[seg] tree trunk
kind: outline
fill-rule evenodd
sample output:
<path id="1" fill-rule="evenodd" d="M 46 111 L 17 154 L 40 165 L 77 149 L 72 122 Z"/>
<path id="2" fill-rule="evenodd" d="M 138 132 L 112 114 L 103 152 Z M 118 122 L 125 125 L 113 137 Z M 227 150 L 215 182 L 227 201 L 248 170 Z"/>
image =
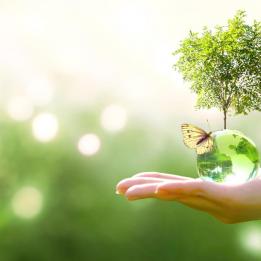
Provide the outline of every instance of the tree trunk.
<path id="1" fill-rule="evenodd" d="M 224 108 L 223 112 L 224 114 L 224 129 L 226 129 L 227 125 L 226 120 L 227 122 L 227 112 Z"/>

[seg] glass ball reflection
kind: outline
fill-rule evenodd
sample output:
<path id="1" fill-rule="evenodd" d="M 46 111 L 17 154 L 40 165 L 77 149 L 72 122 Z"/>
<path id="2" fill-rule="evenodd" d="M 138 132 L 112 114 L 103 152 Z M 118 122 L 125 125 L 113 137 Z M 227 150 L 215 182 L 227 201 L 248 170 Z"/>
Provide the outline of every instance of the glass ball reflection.
<path id="1" fill-rule="evenodd" d="M 212 151 L 201 155 L 197 155 L 197 167 L 199 176 L 204 179 L 217 182 L 228 183 L 236 184 L 245 182 L 252 179 L 257 175 L 259 167 L 259 155 L 257 149 L 255 145 L 250 139 L 240 132 L 235 130 L 224 130 L 220 131 L 217 131 L 211 134 L 214 141 L 214 145 Z"/>

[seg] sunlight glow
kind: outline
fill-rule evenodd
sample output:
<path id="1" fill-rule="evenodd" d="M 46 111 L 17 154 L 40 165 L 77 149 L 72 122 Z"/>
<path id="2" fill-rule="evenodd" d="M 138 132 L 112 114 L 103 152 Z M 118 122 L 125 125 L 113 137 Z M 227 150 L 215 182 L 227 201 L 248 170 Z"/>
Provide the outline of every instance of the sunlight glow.
<path id="1" fill-rule="evenodd" d="M 257 226 L 251 226 L 247 228 L 246 228 L 241 232 L 240 239 L 243 246 L 247 250 L 251 252 L 256 255 L 260 255 L 261 257 L 261 228 Z"/>
<path id="2" fill-rule="evenodd" d="M 31 99 L 34 104 L 38 106 L 42 106 L 48 104 L 52 99 L 54 95 L 54 90 L 52 85 L 51 82 L 47 79 L 43 77 L 36 77 L 31 79 L 26 83 L 26 87 L 25 89 L 27 96 Z"/>
<path id="3" fill-rule="evenodd" d="M 179 76 L 179 83 L 183 84 L 182 77 L 174 71 L 173 66 L 175 60 L 173 55 L 172 55 L 174 48 L 172 45 L 168 46 L 169 45 L 163 45 L 162 43 L 162 46 L 158 46 L 158 50 L 154 55 L 154 62 L 155 70 L 160 74 L 165 77 L 169 77 L 174 79 L 172 80 L 176 80 Z"/>
<path id="4" fill-rule="evenodd" d="M 120 27 L 120 32 L 125 35 L 129 37 L 129 35 L 133 34 L 137 34 L 142 35 L 146 33 L 151 29 L 150 26 L 149 22 L 150 14 L 148 10 L 144 7 L 138 6 L 132 3 L 124 5 L 119 11 L 118 16 L 118 23 L 117 23 Z"/>
<path id="5" fill-rule="evenodd" d="M 17 96 L 10 99 L 7 105 L 7 111 L 10 117 L 15 120 L 18 121 L 25 121 L 31 118 L 31 117 L 33 113 L 33 106 L 32 104 L 27 97 L 23 96 Z"/>
<path id="6" fill-rule="evenodd" d="M 245 178 L 244 172 L 239 172 L 241 173 L 232 174 L 225 177 L 224 182 L 224 183 L 233 185 L 234 183 L 234 185 L 237 184 L 241 184 L 245 182 L 246 180 L 246 176 Z"/>
<path id="7" fill-rule="evenodd" d="M 48 142 L 53 139 L 57 135 L 58 129 L 58 122 L 55 116 L 51 114 L 47 113 L 42 113 L 35 117 L 32 124 L 32 128 L 33 134 L 37 140 L 41 141 L 42 142 Z"/>
<path id="8" fill-rule="evenodd" d="M 78 143 L 78 148 L 81 154 L 89 156 L 96 154 L 99 151 L 101 144 L 99 137 L 95 134 L 91 134 L 86 134 L 80 138 L 79 142 Z"/>
<path id="9" fill-rule="evenodd" d="M 106 107 L 102 113 L 101 118 L 101 124 L 103 127 L 105 129 L 112 132 L 118 131 L 124 128 L 126 124 L 127 119 L 127 115 L 125 109 L 120 106 L 116 105 L 111 105 L 107 107 Z"/>
<path id="10" fill-rule="evenodd" d="M 42 208 L 42 204 L 43 200 L 41 192 L 37 189 L 33 187 L 24 187 L 17 191 L 12 200 L 12 208 L 15 214 L 20 217 L 22 218 L 29 219 L 34 217 L 40 212 Z"/>

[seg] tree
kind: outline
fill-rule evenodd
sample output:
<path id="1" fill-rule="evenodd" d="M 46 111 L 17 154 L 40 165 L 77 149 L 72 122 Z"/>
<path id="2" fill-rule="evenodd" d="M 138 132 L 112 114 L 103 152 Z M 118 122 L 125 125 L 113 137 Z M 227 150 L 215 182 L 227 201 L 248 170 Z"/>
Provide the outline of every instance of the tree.
<path id="1" fill-rule="evenodd" d="M 246 15 L 244 11 L 238 11 L 233 19 L 228 20 L 227 26 L 216 26 L 212 31 L 205 26 L 201 34 L 190 31 L 189 36 L 181 41 L 179 48 L 173 54 L 179 56 L 174 68 L 182 73 L 184 80 L 191 81 L 191 90 L 197 94 L 197 108 L 207 108 L 216 107 L 222 111 L 224 116 L 224 129 L 226 129 L 227 123 L 227 114 L 229 109 L 233 110 L 235 114 L 247 114 L 251 111 L 257 110 L 261 112 L 261 23 L 255 20 L 252 25 L 246 24 L 245 19 Z"/>

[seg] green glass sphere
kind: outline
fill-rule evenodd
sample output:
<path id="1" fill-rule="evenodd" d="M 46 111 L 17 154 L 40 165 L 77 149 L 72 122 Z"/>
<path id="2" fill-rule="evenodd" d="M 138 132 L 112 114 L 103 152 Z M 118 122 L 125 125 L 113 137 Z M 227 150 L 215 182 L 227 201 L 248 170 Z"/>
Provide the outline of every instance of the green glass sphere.
<path id="1" fill-rule="evenodd" d="M 257 175 L 259 168 L 259 155 L 257 149 L 255 145 L 252 141 L 239 131 L 233 130 L 223 130 L 221 131 L 217 131 L 211 134 L 212 138 L 213 136 L 214 144 L 213 149 L 209 152 L 201 155 L 197 155 L 197 163 L 198 173 L 201 178 L 212 181 L 225 183 L 229 183 L 236 184 L 245 182 L 252 179 Z"/>

